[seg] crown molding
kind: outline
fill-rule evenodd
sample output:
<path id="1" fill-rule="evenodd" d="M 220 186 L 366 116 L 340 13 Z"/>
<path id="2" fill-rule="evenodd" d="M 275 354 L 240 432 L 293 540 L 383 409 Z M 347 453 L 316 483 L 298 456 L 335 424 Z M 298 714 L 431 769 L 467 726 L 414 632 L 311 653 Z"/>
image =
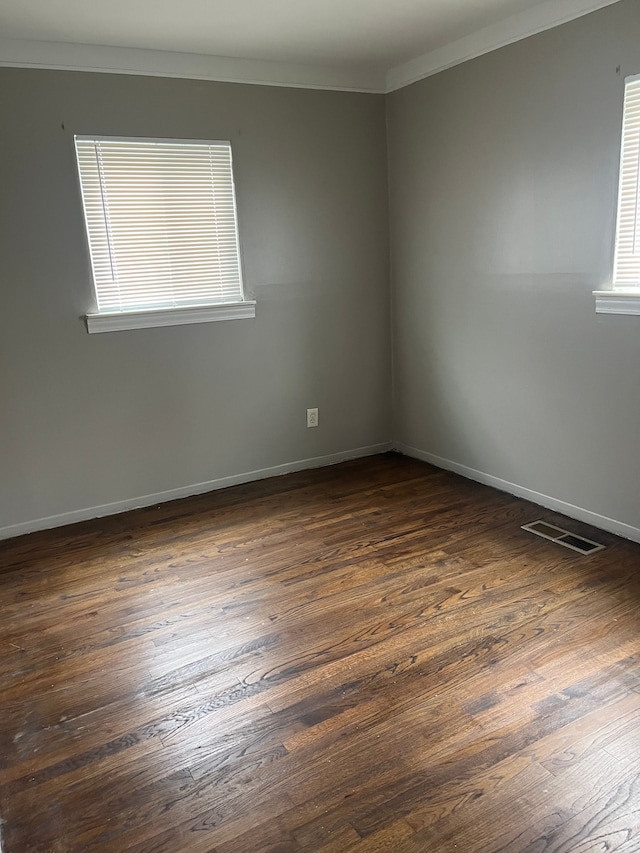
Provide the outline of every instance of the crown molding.
<path id="1" fill-rule="evenodd" d="M 386 76 L 386 92 L 390 93 L 451 67 L 588 14 L 615 3 L 620 0 L 546 0 L 548 1 L 519 13 L 403 64 L 391 69 Z"/>
<path id="2" fill-rule="evenodd" d="M 358 92 L 384 94 L 384 73 L 313 65 L 286 63 L 132 48 L 0 38 L 0 66 L 109 73 L 191 79 L 297 88 Z"/>
<path id="3" fill-rule="evenodd" d="M 0 38 L 0 66 L 109 73 L 191 79 L 297 88 L 382 94 L 395 91 L 451 67 L 619 2 L 619 0 L 547 0 L 540 4 L 391 69 L 386 74 L 372 70 L 244 59 L 187 53 L 107 46 Z"/>

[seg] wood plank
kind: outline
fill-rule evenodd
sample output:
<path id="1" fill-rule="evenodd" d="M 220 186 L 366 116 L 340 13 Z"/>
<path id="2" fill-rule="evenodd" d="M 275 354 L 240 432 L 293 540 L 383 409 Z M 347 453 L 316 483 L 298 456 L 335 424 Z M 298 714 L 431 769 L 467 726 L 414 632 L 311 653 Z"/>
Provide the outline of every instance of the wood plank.
<path id="1" fill-rule="evenodd" d="M 426 850 L 477 853 L 567 853 L 571 850 L 640 850 L 638 768 L 640 736 L 640 547 L 522 501 L 396 454 L 386 455 L 264 481 L 0 543 L 0 679 L 0 805 L 6 852 L 174 853 L 422 853 Z M 530 535 L 519 526 L 540 517 L 607 545 L 605 550 L 585 557 Z"/>

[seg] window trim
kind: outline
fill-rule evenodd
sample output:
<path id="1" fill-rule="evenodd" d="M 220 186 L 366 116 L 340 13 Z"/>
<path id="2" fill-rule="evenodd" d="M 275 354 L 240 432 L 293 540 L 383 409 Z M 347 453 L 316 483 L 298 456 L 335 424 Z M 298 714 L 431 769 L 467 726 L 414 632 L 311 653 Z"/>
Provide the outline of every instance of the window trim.
<path id="1" fill-rule="evenodd" d="M 255 317 L 256 300 L 245 300 L 240 302 L 198 306 L 134 311 L 89 313 L 84 316 L 88 334 L 125 330 L 193 324 Z"/>
<path id="2" fill-rule="evenodd" d="M 242 252 L 240 244 L 237 204 L 233 163 L 233 153 L 230 140 L 218 140 L 163 137 L 124 136 L 97 134 L 75 134 L 74 139 L 74 154 L 76 150 L 76 140 L 84 141 L 103 140 L 113 141 L 189 145 L 224 145 L 229 147 L 231 158 L 231 183 L 233 190 L 233 209 L 237 248 L 240 300 L 231 302 L 207 302 L 182 306 L 126 308 L 119 310 L 95 310 L 83 316 L 88 334 L 135 329 L 193 324 L 255 317 L 256 301 L 246 298 Z M 76 163 L 79 189 L 82 205 L 86 245 L 90 262 L 92 289 L 96 307 L 98 303 L 97 290 L 85 200 L 78 157 L 76 152 Z"/>
<path id="3" fill-rule="evenodd" d="M 612 274 L 610 289 L 593 291 L 596 313 L 640 316 L 640 284 L 636 286 L 622 285 L 616 287 L 615 272 L 617 261 L 619 228 L 620 224 L 621 183 L 625 137 L 624 132 L 626 113 L 626 107 L 627 87 L 631 84 L 640 83 L 640 74 L 625 76 L 624 83 L 622 120 L 620 126 L 620 152 L 616 192 L 615 219 L 613 241 Z"/>

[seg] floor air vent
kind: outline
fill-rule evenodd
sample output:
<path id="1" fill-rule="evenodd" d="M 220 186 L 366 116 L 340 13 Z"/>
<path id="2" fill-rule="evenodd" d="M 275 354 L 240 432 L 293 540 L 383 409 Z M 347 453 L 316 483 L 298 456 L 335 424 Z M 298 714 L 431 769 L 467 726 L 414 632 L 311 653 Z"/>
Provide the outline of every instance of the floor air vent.
<path id="1" fill-rule="evenodd" d="M 548 540 L 553 541 L 570 549 L 583 554 L 589 554 L 604 549 L 604 545 L 592 541 L 576 535 L 555 526 L 539 520 L 522 526 L 523 529 Z"/>

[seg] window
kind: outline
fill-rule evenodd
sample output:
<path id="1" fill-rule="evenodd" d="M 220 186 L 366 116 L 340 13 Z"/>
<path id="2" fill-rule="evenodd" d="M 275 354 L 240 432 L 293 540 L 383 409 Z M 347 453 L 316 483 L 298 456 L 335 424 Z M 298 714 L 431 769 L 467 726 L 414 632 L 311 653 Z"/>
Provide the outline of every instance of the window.
<path id="1" fill-rule="evenodd" d="M 238 318 L 255 315 L 255 303 L 244 300 L 240 259 L 231 149 L 229 142 L 76 136 L 75 142 L 98 313 L 86 315 L 89 332 Z"/>
<path id="2" fill-rule="evenodd" d="M 640 77 L 627 78 L 625 90 L 617 216 L 613 281 L 613 289 L 609 291 L 596 291 L 596 310 L 600 313 L 640 314 Z"/>
<path id="3" fill-rule="evenodd" d="M 635 79 L 626 83 L 625 94 L 620 173 L 614 274 L 614 288 L 640 287 L 640 88 L 640 79 Z"/>

